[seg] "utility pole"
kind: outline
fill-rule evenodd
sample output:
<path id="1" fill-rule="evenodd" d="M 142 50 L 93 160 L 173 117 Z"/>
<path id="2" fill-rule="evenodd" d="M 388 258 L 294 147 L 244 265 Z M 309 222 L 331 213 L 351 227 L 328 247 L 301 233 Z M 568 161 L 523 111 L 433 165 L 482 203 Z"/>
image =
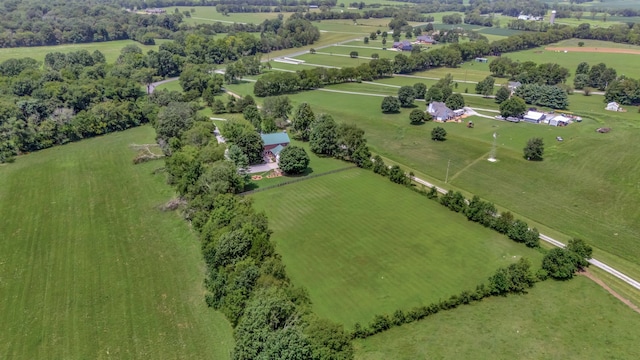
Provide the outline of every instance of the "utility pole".
<path id="1" fill-rule="evenodd" d="M 447 169 L 446 173 L 445 184 L 448 183 L 449 168 L 450 166 L 450 158 L 448 161 Z"/>

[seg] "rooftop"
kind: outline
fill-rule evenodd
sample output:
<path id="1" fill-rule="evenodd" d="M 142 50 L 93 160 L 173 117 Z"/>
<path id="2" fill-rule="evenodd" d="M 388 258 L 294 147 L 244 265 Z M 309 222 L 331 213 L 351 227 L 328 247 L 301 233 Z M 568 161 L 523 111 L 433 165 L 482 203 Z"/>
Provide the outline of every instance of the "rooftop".
<path id="1" fill-rule="evenodd" d="M 264 145 L 272 145 L 279 144 L 288 143 L 291 141 L 290 140 L 287 133 L 279 132 L 280 133 L 262 134 L 261 133 L 261 137 L 263 141 Z"/>

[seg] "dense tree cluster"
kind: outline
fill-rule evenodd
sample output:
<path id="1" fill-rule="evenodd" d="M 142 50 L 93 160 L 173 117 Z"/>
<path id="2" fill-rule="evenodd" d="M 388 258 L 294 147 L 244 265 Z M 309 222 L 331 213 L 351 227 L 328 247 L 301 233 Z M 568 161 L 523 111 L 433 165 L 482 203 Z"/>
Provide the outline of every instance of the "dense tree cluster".
<path id="1" fill-rule="evenodd" d="M 628 105 L 640 105 L 640 80 L 624 77 L 620 78 L 612 81 L 607 88 L 605 95 L 605 101 L 610 102 L 615 101 L 621 104 Z"/>
<path id="2" fill-rule="evenodd" d="M 576 89 L 583 89 L 587 87 L 595 88 L 601 90 L 605 90 L 611 82 L 617 78 L 617 72 L 615 69 L 608 67 L 603 62 L 590 67 L 588 63 L 584 62 L 581 62 L 576 69 L 574 81 L 574 85 Z"/>
<path id="3" fill-rule="evenodd" d="M 538 64 L 532 61 L 526 61 L 522 62 L 514 61 L 508 57 L 500 57 L 491 61 L 489 65 L 490 70 L 494 76 L 501 77 L 509 76 L 510 80 L 518 81 L 524 84 L 532 84 L 534 83 L 548 85 L 555 85 L 565 82 L 569 75 L 569 70 L 555 63 L 546 63 Z"/>
<path id="4" fill-rule="evenodd" d="M 542 267 L 552 278 L 560 280 L 566 280 L 572 278 L 576 271 L 582 270 L 589 265 L 588 261 L 591 257 L 592 253 L 592 248 L 581 239 L 573 239 L 570 240 L 566 247 L 553 249 L 548 252 L 543 259 Z"/>
<path id="5" fill-rule="evenodd" d="M 15 155 L 128 128 L 149 122 L 153 122 L 158 111 L 158 105 L 155 98 L 150 102 L 143 99 L 144 93 L 139 89 L 145 72 L 131 67 L 124 61 L 119 64 L 106 64 L 104 55 L 98 51 L 91 53 L 85 50 L 65 54 L 57 53 L 46 54 L 44 66 L 30 58 L 7 60 L 0 64 L 0 77 L 2 100 L 0 118 L 0 161 L 11 160 Z M 124 49 L 122 57 L 127 55 L 128 49 Z"/>
<path id="6" fill-rule="evenodd" d="M 94 1 L 83 1 L 75 0 L 60 2 L 51 0 L 43 1 L 10 1 L 3 2 L 0 15 L 0 47 L 12 47 L 54 45 L 69 43 L 80 43 L 129 39 L 133 39 L 145 44 L 152 44 L 155 38 L 170 38 L 172 33 L 180 28 L 183 16 L 182 14 L 143 15 L 125 11 L 114 3 Z"/>
<path id="7" fill-rule="evenodd" d="M 556 86 L 532 84 L 523 84 L 515 90 L 515 95 L 523 99 L 528 104 L 547 107 L 555 109 L 566 109 L 568 106 L 568 96 L 565 90 Z"/>

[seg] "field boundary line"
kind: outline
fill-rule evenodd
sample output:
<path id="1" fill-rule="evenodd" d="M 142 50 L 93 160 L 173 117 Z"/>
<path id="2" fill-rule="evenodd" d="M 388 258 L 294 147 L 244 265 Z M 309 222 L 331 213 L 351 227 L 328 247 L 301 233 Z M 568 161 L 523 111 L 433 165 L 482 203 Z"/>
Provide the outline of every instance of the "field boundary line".
<path id="1" fill-rule="evenodd" d="M 600 269 L 621 280 L 637 290 L 640 290 L 640 282 L 623 273 L 608 265 L 594 258 L 587 259 L 590 264 Z M 436 186 L 433 184 L 424 180 L 414 176 L 411 179 L 416 182 L 425 186 L 430 187 L 435 187 L 437 191 L 443 194 L 447 193 L 446 189 Z M 540 239 L 557 247 L 563 248 L 567 246 L 559 241 L 541 233 L 539 235 Z"/>
<path id="2" fill-rule="evenodd" d="M 355 165 L 351 165 L 343 168 L 336 169 L 329 171 L 317 174 L 302 177 L 294 179 L 281 183 L 264 187 L 265 188 L 259 188 L 254 190 L 250 190 L 245 192 L 239 193 L 239 195 L 250 195 L 259 192 L 291 184 L 311 179 L 344 171 L 356 168 L 359 168 Z"/>

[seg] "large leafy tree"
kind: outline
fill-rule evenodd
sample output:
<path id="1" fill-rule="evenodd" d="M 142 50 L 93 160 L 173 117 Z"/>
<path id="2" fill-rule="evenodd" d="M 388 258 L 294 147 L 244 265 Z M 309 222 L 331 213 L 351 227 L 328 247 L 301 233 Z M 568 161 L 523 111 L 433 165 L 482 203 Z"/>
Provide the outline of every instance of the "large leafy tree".
<path id="1" fill-rule="evenodd" d="M 260 135 L 252 129 L 244 129 L 236 138 L 233 143 L 238 146 L 247 157 L 250 163 L 254 164 L 258 163 L 262 161 L 262 153 L 264 144 Z"/>
<path id="2" fill-rule="evenodd" d="M 450 95 L 449 97 L 446 101 L 446 106 L 451 109 L 458 110 L 456 109 L 461 109 L 465 106 L 465 102 L 464 98 L 461 94 L 457 93 Z"/>
<path id="3" fill-rule="evenodd" d="M 191 126 L 195 112 L 191 104 L 182 102 L 174 102 L 161 109 L 157 116 L 156 131 L 159 138 L 163 138 L 166 140 L 173 137 L 180 137 L 183 131 Z"/>
<path id="4" fill-rule="evenodd" d="M 501 116 L 505 118 L 512 117 L 520 117 L 525 113 L 527 108 L 524 100 L 516 96 L 514 96 L 500 104 L 500 112 Z"/>
<path id="5" fill-rule="evenodd" d="M 500 87 L 496 93 L 495 100 L 496 103 L 501 104 L 505 101 L 510 97 L 511 93 L 507 87 L 503 86 L 501 87 Z"/>
<path id="6" fill-rule="evenodd" d="M 556 279 L 563 280 L 572 278 L 577 269 L 575 262 L 576 260 L 576 254 L 566 250 L 567 249 L 553 248 L 544 257 L 542 263 L 542 268 L 547 271 L 550 276 Z"/>
<path id="7" fill-rule="evenodd" d="M 282 150 L 279 156 L 279 166 L 281 170 L 288 174 L 294 174 L 292 175 L 303 173 L 307 168 L 309 164 L 310 160 L 308 155 L 303 148 L 291 145 Z"/>
<path id="8" fill-rule="evenodd" d="M 419 109 L 413 109 L 410 114 L 409 119 L 410 117 L 410 123 L 415 125 L 422 124 L 425 120 L 425 112 Z"/>
<path id="9" fill-rule="evenodd" d="M 315 120 L 315 116 L 309 104 L 305 102 L 300 104 L 297 108 L 293 117 L 292 126 L 301 140 L 305 141 L 309 140 L 311 130 L 311 126 L 314 120 Z"/>
<path id="10" fill-rule="evenodd" d="M 446 137 L 447 133 L 445 129 L 439 126 L 438 126 L 434 128 L 431 133 L 431 139 L 435 141 L 442 141 L 446 140 Z"/>
<path id="11" fill-rule="evenodd" d="M 524 149 L 524 155 L 525 159 L 532 161 L 539 161 L 543 160 L 544 148 L 543 138 L 532 138 L 528 140 L 527 144 Z"/>
<path id="12" fill-rule="evenodd" d="M 381 105 L 381 109 L 383 113 L 395 113 L 399 112 L 400 108 L 400 102 L 397 97 L 391 96 L 386 96 L 382 101 Z"/>
<path id="13" fill-rule="evenodd" d="M 322 114 L 313 122 L 310 138 L 310 150 L 315 153 L 330 156 L 334 154 L 337 148 L 337 125 L 331 116 L 326 114 Z"/>
<path id="14" fill-rule="evenodd" d="M 495 80 L 492 76 L 488 76 L 476 85 L 475 90 L 477 94 L 481 94 L 486 97 L 488 97 L 493 94 L 494 88 Z"/>
<path id="15" fill-rule="evenodd" d="M 400 101 L 400 105 L 403 107 L 412 107 L 414 102 L 415 96 L 414 88 L 411 86 L 402 86 L 398 91 L 398 100 Z"/>
<path id="16" fill-rule="evenodd" d="M 424 99 L 426 94 L 427 88 L 425 84 L 423 83 L 417 83 L 413 85 L 413 87 L 416 99 Z"/>

